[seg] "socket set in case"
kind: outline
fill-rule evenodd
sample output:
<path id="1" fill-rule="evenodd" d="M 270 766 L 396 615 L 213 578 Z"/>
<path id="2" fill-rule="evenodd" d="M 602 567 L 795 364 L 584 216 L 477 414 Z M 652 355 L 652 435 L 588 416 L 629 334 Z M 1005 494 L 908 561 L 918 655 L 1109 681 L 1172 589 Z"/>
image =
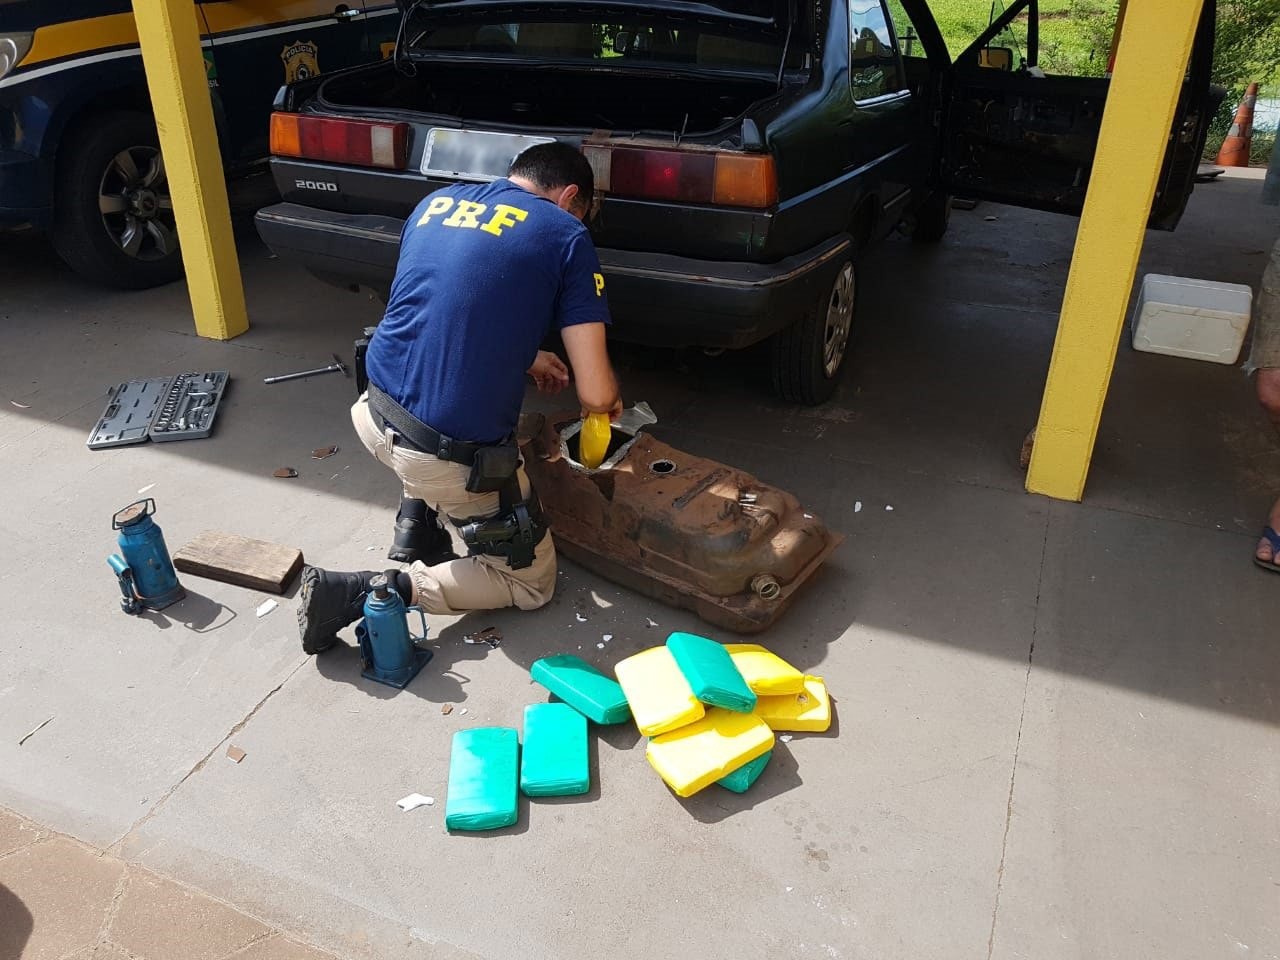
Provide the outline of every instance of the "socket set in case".
<path id="1" fill-rule="evenodd" d="M 150 439 L 160 442 L 205 438 L 210 435 L 215 417 L 229 379 L 228 371 L 189 372 L 170 377 L 128 381 L 112 387 L 108 393 L 108 404 L 86 443 L 90 450 L 139 443 Z"/>

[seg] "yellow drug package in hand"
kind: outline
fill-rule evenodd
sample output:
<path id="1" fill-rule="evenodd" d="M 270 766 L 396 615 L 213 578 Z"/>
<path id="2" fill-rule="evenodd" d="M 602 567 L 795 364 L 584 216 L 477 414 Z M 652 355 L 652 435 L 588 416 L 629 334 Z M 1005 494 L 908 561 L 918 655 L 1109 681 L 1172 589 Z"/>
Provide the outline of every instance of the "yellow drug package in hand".
<path id="1" fill-rule="evenodd" d="M 611 423 L 608 414 L 592 412 L 584 419 L 580 432 L 579 454 L 582 465 L 590 469 L 595 469 L 604 461 L 612 438 Z"/>

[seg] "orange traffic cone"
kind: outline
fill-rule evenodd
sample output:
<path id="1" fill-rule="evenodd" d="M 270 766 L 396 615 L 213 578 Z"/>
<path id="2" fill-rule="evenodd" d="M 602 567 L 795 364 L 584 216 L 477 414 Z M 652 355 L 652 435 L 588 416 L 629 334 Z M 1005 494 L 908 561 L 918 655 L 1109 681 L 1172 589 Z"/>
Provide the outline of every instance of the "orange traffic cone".
<path id="1" fill-rule="evenodd" d="M 1223 166 L 1248 167 L 1249 162 L 1254 111 L 1259 85 L 1251 82 L 1236 112 L 1231 127 L 1214 161 L 1218 165 Z"/>

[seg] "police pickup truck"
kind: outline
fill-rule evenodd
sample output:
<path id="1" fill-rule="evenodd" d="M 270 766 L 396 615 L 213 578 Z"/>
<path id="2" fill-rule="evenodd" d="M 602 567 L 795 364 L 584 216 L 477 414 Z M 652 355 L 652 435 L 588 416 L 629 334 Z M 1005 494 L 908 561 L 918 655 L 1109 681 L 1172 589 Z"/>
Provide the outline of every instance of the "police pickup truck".
<path id="1" fill-rule="evenodd" d="M 33 227 L 50 231 L 57 251 L 79 274 L 107 284 L 135 289 L 177 279 L 182 269 L 167 182 L 152 115 L 130 0 L 0 0 L 0 231 Z M 242 173 L 266 158 L 272 98 L 281 85 L 333 70 L 378 60 L 391 52 L 400 14 L 392 0 L 195 0 L 203 35 L 204 58 L 224 162 L 229 173 Z"/>
<path id="2" fill-rule="evenodd" d="M 1109 80 L 1045 74 L 1037 65 L 1037 0 L 1014 0 L 953 63 L 925 0 L 401 0 L 406 19 L 392 60 L 288 85 L 277 100 L 271 128 L 272 169 L 284 202 L 258 211 L 258 231 L 272 249 L 329 281 L 386 292 L 392 279 L 404 220 L 424 194 L 448 183 L 501 177 L 513 156 L 532 143 L 554 137 L 580 146 L 595 170 L 598 211 L 589 224 L 602 262 L 617 338 L 666 345 L 734 349 L 769 340 L 774 388 L 786 400 L 818 404 L 831 395 L 845 361 L 856 297 L 860 253 L 902 223 L 922 242 L 942 238 L 953 193 L 1076 215 L 1083 207 Z M 1149 221 L 1170 230 L 1185 208 L 1210 118 L 1223 94 L 1209 84 L 1215 3 L 1207 0 Z M 1020 50 L 1001 40 L 1016 19 L 1026 31 Z"/>

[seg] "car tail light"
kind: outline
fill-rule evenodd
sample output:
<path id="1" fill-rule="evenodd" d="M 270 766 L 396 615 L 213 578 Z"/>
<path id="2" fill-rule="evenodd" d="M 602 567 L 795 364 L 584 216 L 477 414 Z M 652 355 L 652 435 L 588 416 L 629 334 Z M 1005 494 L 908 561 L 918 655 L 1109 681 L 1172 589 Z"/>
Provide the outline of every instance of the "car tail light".
<path id="1" fill-rule="evenodd" d="M 394 123 L 277 112 L 272 114 L 270 129 L 270 147 L 272 154 L 389 169 L 404 169 L 407 164 L 408 122 Z"/>
<path id="2" fill-rule="evenodd" d="M 633 147 L 616 147 L 587 143 L 582 150 L 592 166 L 597 188 L 613 196 L 701 203 L 754 208 L 768 208 L 777 202 L 776 174 L 772 157 L 764 154 Z"/>

